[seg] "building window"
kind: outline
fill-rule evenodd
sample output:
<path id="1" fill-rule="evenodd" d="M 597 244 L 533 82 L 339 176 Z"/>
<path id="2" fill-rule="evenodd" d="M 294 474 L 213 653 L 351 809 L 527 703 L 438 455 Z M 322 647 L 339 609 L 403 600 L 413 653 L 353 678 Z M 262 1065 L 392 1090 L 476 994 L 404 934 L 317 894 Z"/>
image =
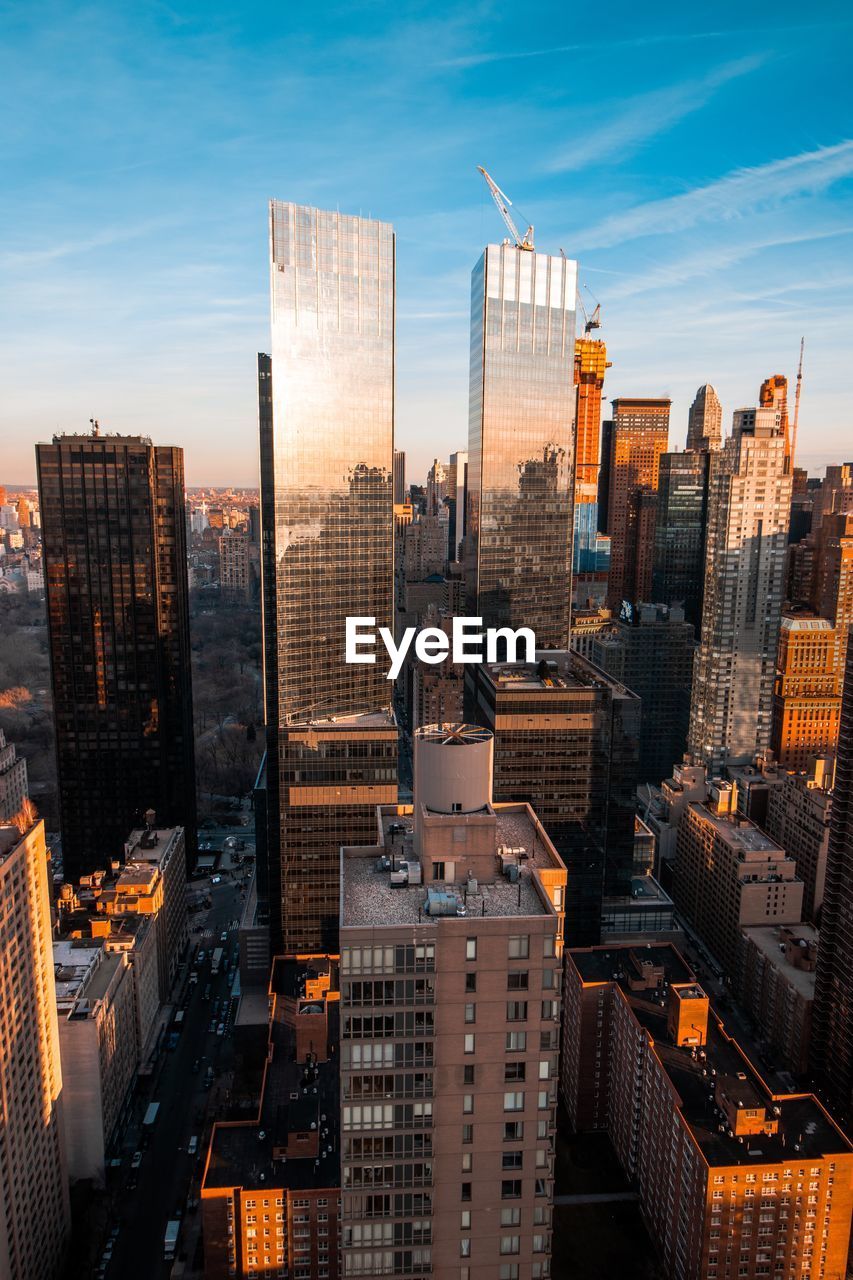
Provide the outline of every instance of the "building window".
<path id="1" fill-rule="evenodd" d="M 507 974 L 507 990 L 522 990 L 526 991 L 528 989 L 529 977 L 527 971 L 514 971 Z"/>
<path id="2" fill-rule="evenodd" d="M 524 1107 L 524 1095 L 523 1091 L 508 1091 L 504 1093 L 504 1111 L 523 1111 Z"/>
<path id="3" fill-rule="evenodd" d="M 465 1210 L 461 1212 L 461 1221 L 460 1225 L 462 1230 L 470 1230 L 471 1226 L 471 1210 Z"/>
<path id="4" fill-rule="evenodd" d="M 477 938 L 466 938 L 466 961 L 476 960 L 477 956 Z"/>
<path id="5" fill-rule="evenodd" d="M 473 1142 L 473 1125 L 469 1124 L 465 1124 L 462 1128 L 462 1140 L 463 1144 L 469 1144 Z"/>
<path id="6" fill-rule="evenodd" d="M 503 1180 L 501 1184 L 501 1198 L 505 1200 L 508 1199 L 520 1199 L 522 1195 L 522 1179 L 513 1179 L 511 1180 Z"/>
<path id="7" fill-rule="evenodd" d="M 509 1254 L 518 1254 L 520 1251 L 520 1237 L 515 1235 L 501 1236 L 500 1247 L 500 1253 L 504 1255 Z"/>
<path id="8" fill-rule="evenodd" d="M 507 1021 L 511 1022 L 526 1021 L 528 1005 L 526 1001 L 511 1001 L 507 1003 L 506 1010 Z"/>
<path id="9" fill-rule="evenodd" d="M 472 1197 L 471 1192 L 472 1184 L 469 1182 L 463 1182 L 461 1185 L 461 1196 L 460 1198 L 462 1202 L 470 1202 Z"/>
<path id="10" fill-rule="evenodd" d="M 463 1083 L 473 1085 L 475 1080 L 475 1069 L 473 1064 L 463 1066 Z"/>
<path id="11" fill-rule="evenodd" d="M 472 1002 L 465 1004 L 464 1013 L 464 1021 L 468 1024 L 473 1024 L 476 1020 L 476 1004 Z"/>
<path id="12" fill-rule="evenodd" d="M 463 1097 L 463 1114 L 472 1114 L 474 1109 L 474 1094 L 465 1094 Z"/>
<path id="13" fill-rule="evenodd" d="M 467 1033 L 464 1037 L 464 1052 L 467 1054 L 473 1054 L 475 1051 L 475 1037 L 473 1033 Z"/>
<path id="14" fill-rule="evenodd" d="M 475 993 L 477 988 L 477 976 L 476 972 L 465 973 L 465 989 L 466 993 Z"/>
<path id="15" fill-rule="evenodd" d="M 510 936 L 508 940 L 508 958 L 513 959 L 525 959 L 529 957 L 529 937 L 526 935 Z"/>

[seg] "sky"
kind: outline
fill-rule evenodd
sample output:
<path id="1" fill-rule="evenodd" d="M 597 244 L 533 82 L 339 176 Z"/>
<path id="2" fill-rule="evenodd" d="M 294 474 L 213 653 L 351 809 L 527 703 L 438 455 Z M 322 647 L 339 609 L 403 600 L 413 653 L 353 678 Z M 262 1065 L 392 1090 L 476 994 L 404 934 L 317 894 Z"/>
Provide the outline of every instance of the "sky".
<path id="1" fill-rule="evenodd" d="M 103 428 L 184 446 L 188 484 L 257 484 L 256 352 L 269 347 L 267 201 L 272 197 L 388 219 L 397 228 L 397 447 L 407 450 L 409 479 L 421 480 L 432 458 L 466 446 L 470 271 L 486 243 L 502 240 L 505 230 L 476 166 L 484 165 L 512 198 L 522 226 L 534 223 L 537 248 L 578 258 L 585 306 L 600 304 L 610 360 L 605 395 L 671 395 L 671 447 L 683 447 L 688 406 L 699 384 L 714 383 L 728 424 L 735 408 L 756 403 L 760 381 L 773 372 L 795 375 L 801 335 L 807 339 L 797 462 L 816 473 L 829 462 L 853 459 L 853 99 L 849 91 L 853 15 L 842 3 L 719 3 L 712 6 L 560 3 L 254 2 L 12 3 L 0 4 L 0 482 L 26 484 L 34 478 L 33 443 L 59 430 L 85 430 L 94 416 Z"/>

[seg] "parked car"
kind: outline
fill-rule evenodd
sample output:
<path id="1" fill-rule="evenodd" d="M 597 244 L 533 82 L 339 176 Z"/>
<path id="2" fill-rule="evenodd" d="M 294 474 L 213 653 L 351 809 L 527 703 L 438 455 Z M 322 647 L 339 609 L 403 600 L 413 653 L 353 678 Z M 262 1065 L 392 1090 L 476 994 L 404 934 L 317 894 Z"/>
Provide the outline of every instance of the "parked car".
<path id="1" fill-rule="evenodd" d="M 139 1169 L 142 1163 L 143 1157 L 142 1151 L 137 1150 L 133 1155 L 131 1161 L 131 1169 L 135 1170 Z"/>

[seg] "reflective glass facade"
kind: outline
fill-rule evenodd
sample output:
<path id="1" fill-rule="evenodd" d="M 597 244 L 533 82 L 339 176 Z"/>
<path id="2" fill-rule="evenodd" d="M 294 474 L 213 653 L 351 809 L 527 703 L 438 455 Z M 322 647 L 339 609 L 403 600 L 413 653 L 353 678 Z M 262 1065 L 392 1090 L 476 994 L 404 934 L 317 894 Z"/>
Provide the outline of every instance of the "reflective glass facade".
<path id="1" fill-rule="evenodd" d="M 120 854 L 127 836 L 148 808 L 155 810 L 158 824 L 186 826 L 188 856 L 194 854 L 196 816 L 183 459 L 182 449 L 156 446 L 142 437 L 68 435 L 36 446 L 43 538 L 64 871 L 68 881 L 103 867 Z"/>
<path id="2" fill-rule="evenodd" d="M 469 513 L 466 561 L 468 613 L 481 615 L 488 626 L 532 626 L 541 647 L 568 646 L 571 585 L 575 399 L 574 383 L 576 264 L 564 258 L 524 251 L 505 245 L 489 245 L 472 273 L 469 420 Z"/>
<path id="3" fill-rule="evenodd" d="M 706 451 L 691 451 L 683 453 L 664 453 L 660 458 L 652 588 L 653 602 L 669 605 L 683 603 L 686 619 L 698 632 L 701 622 L 704 576 L 705 541 L 710 453 Z"/>
<path id="4" fill-rule="evenodd" d="M 374 804 L 396 800 L 396 730 L 387 710 L 392 692 L 383 666 L 344 662 L 346 616 L 373 616 L 377 625 L 392 626 L 393 552 L 394 237 L 388 224 L 275 201 L 270 206 L 272 353 L 259 361 L 267 724 L 271 733 L 278 731 L 278 770 L 269 769 L 269 815 L 276 828 L 269 843 L 268 885 L 275 942 L 290 952 L 333 948 L 337 932 L 339 846 L 361 842 L 373 819 Z"/>

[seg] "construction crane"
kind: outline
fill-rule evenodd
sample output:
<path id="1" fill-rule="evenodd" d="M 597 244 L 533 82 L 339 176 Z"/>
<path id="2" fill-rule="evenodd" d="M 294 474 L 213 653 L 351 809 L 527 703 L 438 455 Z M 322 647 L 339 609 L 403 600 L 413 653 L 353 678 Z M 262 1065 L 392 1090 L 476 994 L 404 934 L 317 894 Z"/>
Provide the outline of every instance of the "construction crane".
<path id="1" fill-rule="evenodd" d="M 522 237 L 509 211 L 513 203 L 509 198 L 497 185 L 486 170 L 481 166 L 477 166 L 478 170 L 486 181 L 494 201 L 509 232 L 515 245 L 519 249 L 527 251 L 534 251 L 534 228 L 532 224 L 527 227 L 526 233 Z"/>
<path id="2" fill-rule="evenodd" d="M 790 464 L 793 471 L 796 448 L 799 412 L 803 371 L 804 337 L 801 337 L 800 352 L 795 395 L 795 403 L 793 420 L 791 434 L 791 441 L 790 448 L 791 460 Z"/>
<path id="3" fill-rule="evenodd" d="M 591 331 L 601 327 L 601 307 L 589 289 L 585 284 L 582 288 L 585 288 L 596 305 L 591 314 L 587 312 L 579 292 L 578 295 L 578 303 L 582 312 L 585 321 L 584 332 L 588 336 Z"/>

